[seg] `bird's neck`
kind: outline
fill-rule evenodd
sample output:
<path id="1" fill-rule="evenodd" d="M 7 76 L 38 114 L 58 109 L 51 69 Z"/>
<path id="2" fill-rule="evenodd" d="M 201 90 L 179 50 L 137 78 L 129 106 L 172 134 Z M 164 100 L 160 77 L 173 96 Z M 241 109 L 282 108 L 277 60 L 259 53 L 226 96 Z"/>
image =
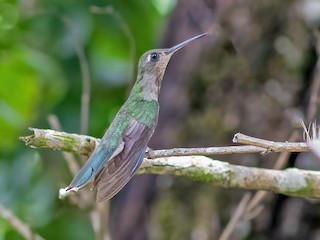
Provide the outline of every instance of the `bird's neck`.
<path id="1" fill-rule="evenodd" d="M 162 79 L 163 76 L 160 76 L 152 73 L 144 72 L 140 71 L 138 75 L 137 80 L 132 89 L 129 98 L 131 100 L 145 100 L 149 101 L 153 100 L 158 101 L 158 99 L 160 91 Z"/>

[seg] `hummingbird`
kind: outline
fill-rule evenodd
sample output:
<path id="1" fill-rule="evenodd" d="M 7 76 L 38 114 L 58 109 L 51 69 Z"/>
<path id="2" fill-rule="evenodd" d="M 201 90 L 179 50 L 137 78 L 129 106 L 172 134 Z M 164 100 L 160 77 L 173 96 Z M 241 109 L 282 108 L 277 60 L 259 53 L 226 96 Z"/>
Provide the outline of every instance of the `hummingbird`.
<path id="1" fill-rule="evenodd" d="M 170 48 L 150 50 L 143 54 L 139 61 L 137 79 L 126 101 L 116 115 L 100 142 L 84 165 L 76 175 L 68 187 L 60 190 L 60 198 L 64 197 L 73 191 L 77 191 L 92 181 L 94 187 L 97 191 L 96 198 L 97 202 L 105 201 L 110 199 L 118 193 L 130 180 L 141 165 L 147 149 L 147 145 L 155 130 L 158 121 L 159 109 L 159 104 L 158 99 L 160 92 L 161 85 L 166 68 L 171 58 L 175 52 L 197 39 L 204 37 L 208 33 L 202 33 Z"/>

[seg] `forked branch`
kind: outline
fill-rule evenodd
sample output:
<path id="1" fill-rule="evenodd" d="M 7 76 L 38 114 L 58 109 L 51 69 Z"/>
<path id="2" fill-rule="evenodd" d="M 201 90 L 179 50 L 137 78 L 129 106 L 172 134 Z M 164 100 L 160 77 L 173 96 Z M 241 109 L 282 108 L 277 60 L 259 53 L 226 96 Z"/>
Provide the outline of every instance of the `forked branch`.
<path id="1" fill-rule="evenodd" d="M 181 148 L 165 150 L 149 150 L 138 173 L 163 174 L 168 174 L 189 177 L 195 180 L 211 182 L 215 185 L 230 188 L 237 188 L 259 190 L 265 190 L 288 195 L 296 196 L 320 198 L 320 172 L 296 169 L 276 170 L 239 166 L 216 160 L 200 155 L 211 155 L 254 152 L 263 153 L 285 151 L 293 152 L 300 151 L 309 151 L 308 145 L 303 142 L 298 143 L 290 142 L 275 142 L 249 137 L 251 145 L 247 146 L 212 147 L 208 148 Z M 37 129 L 31 129 L 34 135 L 20 138 L 28 145 L 35 148 L 51 148 L 57 150 L 75 152 L 79 154 L 89 155 L 99 140 L 92 137 L 49 130 Z M 248 136 L 236 134 L 237 138 L 248 138 Z"/>
<path id="2" fill-rule="evenodd" d="M 237 133 L 233 139 L 234 143 L 247 144 L 250 145 L 236 146 L 210 147 L 196 148 L 180 148 L 157 150 L 153 150 L 149 149 L 146 156 L 151 159 L 163 157 L 199 155 L 218 155 L 244 153 L 259 153 L 264 154 L 272 152 L 304 152 L 309 151 L 309 146 L 304 142 L 276 142 L 252 137 L 239 133 Z M 73 134 L 46 129 L 29 128 L 33 131 L 33 135 L 23 137 L 19 137 L 29 146 L 35 148 L 50 148 L 54 150 L 64 151 L 76 153 L 82 155 L 90 155 L 96 144 L 100 142 L 100 139 L 84 135 Z"/>

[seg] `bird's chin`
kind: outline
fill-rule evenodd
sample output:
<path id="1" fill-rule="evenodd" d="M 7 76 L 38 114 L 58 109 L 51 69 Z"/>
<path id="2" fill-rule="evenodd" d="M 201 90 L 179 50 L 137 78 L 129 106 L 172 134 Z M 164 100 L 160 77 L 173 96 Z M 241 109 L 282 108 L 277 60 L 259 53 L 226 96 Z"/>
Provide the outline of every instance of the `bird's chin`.
<path id="1" fill-rule="evenodd" d="M 69 195 L 73 192 L 78 192 L 79 188 L 77 187 L 69 187 L 65 188 L 61 188 L 59 191 L 59 199 L 63 199 Z"/>

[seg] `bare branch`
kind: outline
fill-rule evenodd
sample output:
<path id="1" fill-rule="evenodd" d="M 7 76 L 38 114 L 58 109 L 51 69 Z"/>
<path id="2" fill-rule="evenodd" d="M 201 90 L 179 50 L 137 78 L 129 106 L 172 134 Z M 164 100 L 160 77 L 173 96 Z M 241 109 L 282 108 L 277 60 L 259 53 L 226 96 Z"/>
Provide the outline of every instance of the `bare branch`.
<path id="1" fill-rule="evenodd" d="M 94 196 L 92 192 L 82 191 L 80 194 L 71 198 L 71 202 L 76 205 L 80 208 L 85 209 L 89 209 L 95 207 L 93 203 Z M 65 152 L 63 151 L 62 153 L 67 163 L 72 176 L 75 176 L 77 172 L 78 172 L 80 168 L 78 163 L 76 160 L 75 156 L 71 153 Z M 62 127 L 58 118 L 54 115 L 49 115 L 48 117 L 48 121 L 50 125 L 53 129 L 61 131 Z M 95 209 L 91 210 L 94 211 L 94 210 Z"/>
<path id="2" fill-rule="evenodd" d="M 33 135 L 22 137 L 19 138 L 29 146 L 33 148 L 50 148 L 56 150 L 76 153 L 82 155 L 89 155 L 94 149 L 96 145 L 99 140 L 95 138 L 89 136 L 74 134 L 66 133 L 48 129 L 44 130 L 44 129 L 29 128 L 33 133 Z"/>
<path id="3" fill-rule="evenodd" d="M 247 218 L 250 214 L 250 218 L 257 216 L 263 209 L 263 205 L 257 206 L 266 196 L 269 193 L 265 191 L 258 191 L 252 198 L 251 200 L 246 201 L 246 211 L 242 211 L 240 215 L 234 214 L 230 220 L 227 226 L 224 230 L 220 238 L 221 239 L 228 239 L 235 226 L 241 215 L 245 214 Z M 311 89 L 312 89 L 311 95 L 309 100 L 309 104 L 307 110 L 307 118 L 309 121 L 313 119 L 316 114 L 318 105 L 320 84 L 320 63 L 318 59 L 314 75 Z M 307 129 L 303 121 L 301 119 L 301 124 L 304 130 L 308 145 L 313 152 L 320 158 L 320 153 L 319 149 L 320 143 L 320 131 L 316 126 L 315 122 Z M 254 138 L 244 135 L 240 134 L 236 134 L 234 140 L 235 142 L 260 146 L 265 147 L 265 145 L 269 146 L 275 144 L 274 142 Z M 282 169 L 286 163 L 289 156 L 289 152 L 282 152 L 278 158 L 274 166 L 274 169 Z M 317 41 L 316 45 L 317 53 L 319 56 L 320 43 L 319 32 L 316 33 Z M 290 138 L 290 141 L 296 141 L 298 136 L 298 132 L 294 131 Z M 239 204 L 237 209 L 239 209 L 247 195 L 244 195 L 241 202 Z"/>
<path id="4" fill-rule="evenodd" d="M 68 165 L 69 169 L 72 174 L 72 176 L 76 176 L 74 175 L 80 170 L 79 165 L 76 160 L 73 154 L 66 152 L 62 152 L 62 154 L 64 157 Z M 58 131 L 62 131 L 62 128 L 60 123 L 59 120 L 56 115 L 49 115 L 48 118 L 49 125 L 54 129 Z"/>
<path id="5" fill-rule="evenodd" d="M 147 153 L 147 158 L 154 158 L 174 156 L 206 155 L 219 155 L 241 153 L 260 153 L 264 154 L 270 152 L 305 152 L 310 150 L 307 144 L 303 142 L 275 142 L 251 137 L 238 133 L 234 136 L 242 143 L 242 139 L 250 139 L 250 144 L 263 145 L 263 147 L 259 146 L 233 146 L 217 147 L 195 148 L 180 148 L 157 150 L 153 150 L 149 149 Z M 31 131 L 33 131 L 33 135 L 19 138 L 29 146 L 35 148 L 50 148 L 54 150 L 64 151 L 77 153 L 81 155 L 89 155 L 93 150 L 100 139 L 88 136 L 55 131 L 54 130 L 30 128 Z"/>
<path id="6" fill-rule="evenodd" d="M 262 191 L 258 191 L 251 199 L 247 206 L 246 213 L 247 214 L 255 210 L 253 209 L 267 196 L 268 192 Z M 289 156 L 289 152 L 281 152 L 276 162 L 273 167 L 273 169 L 277 169 L 278 170 L 283 169 L 288 160 Z M 296 141 L 298 138 L 298 132 L 296 129 L 291 135 L 289 139 L 289 141 Z"/>
<path id="7" fill-rule="evenodd" d="M 238 209 L 242 209 L 244 208 L 239 206 L 243 204 L 244 199 L 249 198 L 245 202 L 245 211 L 241 211 L 241 215 L 248 220 L 253 218 L 257 216 L 261 213 L 264 207 L 263 205 L 259 205 L 262 200 L 270 193 L 266 191 L 257 191 L 254 195 L 253 197 L 248 198 L 246 194 L 242 197 L 242 199 L 237 208 Z M 234 229 L 237 223 L 237 219 L 238 221 L 240 220 L 240 216 L 235 217 L 235 215 L 233 215 L 233 216 L 229 221 L 221 236 L 221 238 L 227 236 L 227 237 L 231 235 L 231 233 Z M 290 153 L 288 152 L 281 152 L 276 162 L 273 167 L 273 169 L 278 169 L 278 170 L 282 169 L 287 162 Z M 298 138 L 298 132 L 296 129 L 292 134 L 289 139 L 289 141 L 296 141 Z"/>
<path id="8" fill-rule="evenodd" d="M 2 217 L 4 219 L 18 232 L 27 240 L 44 240 L 42 237 L 35 233 L 31 230 L 30 226 L 23 222 L 12 212 L 11 211 L 0 204 L 0 217 Z"/>
<path id="9" fill-rule="evenodd" d="M 317 198 L 320 197 L 320 172 L 300 170 L 295 168 L 289 169 L 283 171 L 249 167 L 234 165 L 219 161 L 216 161 L 203 156 L 175 156 L 159 158 L 155 150 L 153 154 L 154 159 L 145 159 L 138 173 L 165 174 L 172 174 L 172 175 L 189 177 L 196 180 L 212 182 L 214 185 L 221 186 L 228 188 L 236 188 L 260 190 L 264 190 L 294 196 L 313 197 Z M 44 147 L 70 151 L 88 154 L 93 148 L 88 146 L 87 142 L 94 143 L 98 142 L 94 138 L 75 134 L 69 134 L 52 130 L 30 129 L 35 132 L 32 136 L 20 138 L 33 147 Z M 289 150 L 286 148 L 280 148 L 284 150 Z"/>
<path id="10" fill-rule="evenodd" d="M 73 196 L 73 198 L 71 198 L 71 202 L 75 204 L 80 208 L 85 209 L 90 209 L 89 214 L 92 226 L 95 231 L 97 238 L 95 239 L 99 239 L 103 240 L 103 238 L 101 238 L 101 229 L 102 229 L 104 225 L 101 225 L 99 219 L 100 213 L 97 208 L 97 206 L 93 204 L 94 202 L 94 196 L 91 192 L 85 191 L 81 191 L 78 196 Z M 62 152 L 63 155 L 73 176 L 75 176 L 78 171 L 79 171 L 79 167 L 74 155 L 71 153 L 66 152 Z M 53 129 L 61 131 L 62 127 L 58 118 L 54 115 L 49 115 L 48 117 L 48 121 L 50 125 Z"/>
<path id="11" fill-rule="evenodd" d="M 144 159 L 143 163 L 138 172 L 140 173 L 159 174 L 169 174 L 177 176 L 189 177 L 195 180 L 210 182 L 217 186 L 221 186 L 227 188 L 236 188 L 258 190 L 264 190 L 292 196 L 310 197 L 319 198 L 320 196 L 320 172 L 303 170 L 292 168 L 284 170 L 276 170 L 248 167 L 235 165 L 220 161 L 214 160 L 204 156 L 182 156 L 180 157 L 174 157 L 150 159 Z"/>
<path id="12" fill-rule="evenodd" d="M 308 145 L 304 142 L 278 142 L 261 139 L 249 136 L 240 133 L 236 133 L 233 139 L 233 143 L 252 145 L 260 147 L 267 149 L 267 151 L 276 152 L 284 152 L 282 151 L 291 152 L 304 152 L 309 151 L 309 149 Z"/>
<path id="13" fill-rule="evenodd" d="M 259 147 L 253 146 L 225 146 L 221 147 L 214 147 L 192 148 L 176 148 L 172 149 L 154 150 L 149 150 L 147 156 L 149 158 L 167 157 L 172 156 L 180 156 L 201 155 L 222 155 L 238 153 L 262 153 L 266 152 L 267 149 Z"/>
<path id="14" fill-rule="evenodd" d="M 219 240 L 228 240 L 233 231 L 236 226 L 237 222 L 241 219 L 242 216 L 245 211 L 247 205 L 250 199 L 251 195 L 250 193 L 246 193 L 242 198 L 239 204 L 238 205 L 236 210 L 229 222 L 228 224 L 219 238 Z"/>
<path id="15" fill-rule="evenodd" d="M 255 208 L 256 210 L 257 208 L 262 201 L 262 200 L 266 198 L 267 194 L 269 194 L 269 192 L 263 191 L 258 191 L 250 200 L 247 204 L 246 210 L 245 213 L 247 215 L 253 212 L 254 212 Z M 263 207 L 262 205 L 259 206 Z"/>

